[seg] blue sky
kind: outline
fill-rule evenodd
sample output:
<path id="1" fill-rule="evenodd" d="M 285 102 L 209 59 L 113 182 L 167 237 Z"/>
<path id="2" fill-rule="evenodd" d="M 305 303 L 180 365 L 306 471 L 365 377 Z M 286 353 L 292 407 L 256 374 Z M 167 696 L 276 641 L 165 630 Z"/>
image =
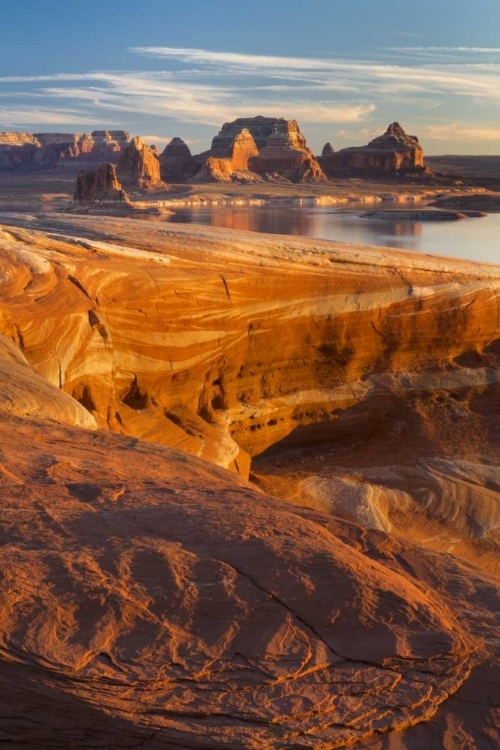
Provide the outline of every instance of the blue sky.
<path id="1" fill-rule="evenodd" d="M 81 132 L 98 128 L 124 128 L 162 146 L 175 135 L 186 138 L 194 152 L 204 150 L 225 120 L 260 114 L 297 119 L 314 152 L 329 140 L 335 148 L 363 144 L 398 119 L 409 133 L 418 135 L 427 153 L 500 153 L 500 0 L 421 0 L 412 3 L 399 0 L 232 0 L 175 0 L 106 0 L 71 3 L 66 0 L 19 0 L 2 7 L 0 31 L 0 130 Z"/>

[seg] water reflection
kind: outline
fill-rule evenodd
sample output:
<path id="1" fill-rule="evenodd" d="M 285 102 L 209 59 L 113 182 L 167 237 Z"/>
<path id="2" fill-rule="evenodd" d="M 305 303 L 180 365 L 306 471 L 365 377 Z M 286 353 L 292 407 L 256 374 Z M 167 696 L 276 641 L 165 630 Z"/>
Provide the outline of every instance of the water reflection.
<path id="1" fill-rule="evenodd" d="M 342 242 L 396 248 L 500 263 L 500 214 L 492 214 L 482 219 L 471 219 L 452 222 L 433 222 L 427 223 L 364 219 L 359 216 L 368 209 L 366 204 L 349 208 L 280 206 L 266 205 L 262 206 L 197 208 L 179 211 L 167 220 L 177 223 L 190 223 L 264 233 L 312 237 Z"/>

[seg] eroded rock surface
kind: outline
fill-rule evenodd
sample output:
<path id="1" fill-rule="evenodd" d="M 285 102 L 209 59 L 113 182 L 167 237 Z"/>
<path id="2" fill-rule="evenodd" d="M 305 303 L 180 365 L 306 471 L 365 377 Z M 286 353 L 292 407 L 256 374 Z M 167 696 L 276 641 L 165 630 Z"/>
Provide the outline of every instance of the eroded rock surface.
<path id="1" fill-rule="evenodd" d="M 271 500 L 223 471 L 177 451 L 105 433 L 94 433 L 39 420 L 14 418 L 0 411 L 0 436 L 2 440 L 2 578 L 0 582 L 0 682 L 3 706 L 0 740 L 13 748 L 92 747 L 236 749 L 281 748 L 445 747 L 451 728 L 460 726 L 460 748 L 494 749 L 500 740 L 498 720 L 499 672 L 498 638 L 499 590 L 492 579 L 448 556 L 429 553 L 388 535 Z"/>
<path id="2" fill-rule="evenodd" d="M 83 170 L 79 172 L 77 179 L 74 196 L 74 200 L 79 202 L 104 203 L 128 203 L 128 198 L 117 178 L 114 165 L 107 162 L 92 170 Z"/>
<path id="3" fill-rule="evenodd" d="M 0 609 L 1 742 L 13 748 L 92 750 L 95 746 L 183 750 L 398 749 L 496 750 L 500 743 L 499 580 L 457 557 L 468 557 L 494 573 L 493 555 L 498 554 L 499 322 L 500 268 L 387 250 L 118 219 L 55 216 L 9 216 L 0 232 L 0 431 L 2 483 Z M 241 472 L 248 471 L 247 452 L 275 466 L 268 480 L 276 500 L 236 477 L 169 444 Z M 291 484 L 303 497 L 288 497 Z"/>
<path id="4" fill-rule="evenodd" d="M 55 216 L 42 218 L 9 218 L 11 224 L 0 238 L 2 286 L 0 307 L 2 332 L 21 346 L 25 357 L 38 373 L 86 407 L 100 426 L 134 437 L 174 446 L 248 476 L 251 458 L 264 488 L 301 501 L 301 480 L 329 472 L 337 478 L 352 472 L 354 481 L 389 463 L 404 468 L 418 461 L 465 461 L 481 468 L 497 461 L 500 437 L 495 415 L 500 407 L 499 269 L 493 266 L 382 249 L 347 246 L 310 239 L 294 240 L 205 228 L 159 225 L 117 219 Z M 452 511 L 455 488 L 448 471 L 441 484 L 446 497 L 443 514 L 421 514 L 419 524 L 395 522 L 393 511 L 381 508 L 389 522 L 412 538 L 431 539 L 433 548 L 457 553 L 493 572 L 498 571 L 500 519 L 496 510 L 487 520 L 471 512 L 465 525 Z M 419 502 L 426 504 L 426 482 L 408 506 L 409 518 L 416 519 Z M 308 452 L 327 454 L 324 463 L 316 458 L 302 468 Z M 364 507 L 371 494 L 356 494 Z M 382 482 L 382 498 L 393 489 Z"/>
<path id="5" fill-rule="evenodd" d="M 172 139 L 159 156 L 162 180 L 167 183 L 172 182 L 185 182 L 195 175 L 198 170 L 199 166 L 192 155 L 188 145 L 180 138 L 177 137 Z"/>
<path id="6" fill-rule="evenodd" d="M 295 120 L 257 116 L 253 118 L 239 118 L 235 121 L 224 124 L 219 134 L 213 139 L 211 150 L 196 157 L 201 163 L 201 168 L 194 178 L 195 182 L 212 181 L 252 181 L 259 177 L 272 181 L 309 182 L 322 181 L 326 179 L 317 161 L 308 147 L 304 136 Z"/>
<path id="7" fill-rule="evenodd" d="M 139 137 L 134 137 L 129 145 L 121 152 L 116 169 L 117 175 L 120 181 L 125 187 L 134 188 L 142 190 L 152 190 L 160 188 L 168 189 L 168 186 L 162 182 L 160 170 L 160 162 L 158 157 L 146 143 Z"/>

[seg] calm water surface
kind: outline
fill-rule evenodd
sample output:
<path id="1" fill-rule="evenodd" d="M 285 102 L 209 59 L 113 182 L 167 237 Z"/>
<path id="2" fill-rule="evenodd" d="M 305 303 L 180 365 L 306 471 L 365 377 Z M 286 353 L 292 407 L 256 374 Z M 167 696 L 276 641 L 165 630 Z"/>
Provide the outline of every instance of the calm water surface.
<path id="1" fill-rule="evenodd" d="M 372 220 L 361 218 L 360 213 L 387 207 L 395 208 L 394 203 L 387 206 L 380 204 L 370 205 L 365 204 L 356 208 L 308 207 L 266 205 L 262 206 L 198 208 L 181 210 L 168 220 L 179 223 L 190 223 L 268 233 L 312 237 L 361 244 L 366 244 L 418 251 L 425 253 L 451 256 L 500 264 L 500 214 L 491 214 L 482 218 L 443 222 L 406 222 L 399 220 Z"/>

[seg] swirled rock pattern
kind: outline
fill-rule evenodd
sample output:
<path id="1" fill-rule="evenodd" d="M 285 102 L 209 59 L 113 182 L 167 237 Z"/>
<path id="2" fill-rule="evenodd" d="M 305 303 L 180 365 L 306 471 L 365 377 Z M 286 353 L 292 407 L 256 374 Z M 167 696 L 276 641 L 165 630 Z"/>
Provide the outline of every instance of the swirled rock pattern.
<path id="1" fill-rule="evenodd" d="M 500 648 L 498 638 L 500 590 L 497 580 L 477 567 L 391 534 L 392 528 L 416 531 L 420 509 L 464 534 L 476 523 L 479 552 L 496 543 L 498 470 L 485 449 L 497 446 L 496 420 L 487 421 L 497 394 L 499 268 L 375 249 L 105 218 L 10 216 L 0 234 L 0 433 L 2 486 L 0 608 L 0 742 L 15 749 L 111 747 L 184 750 L 397 749 L 495 750 L 500 742 Z M 364 436 L 378 435 L 344 454 L 332 480 L 303 476 L 301 487 L 321 509 L 295 507 L 256 490 L 241 478 L 188 454 L 185 450 L 245 473 L 245 449 L 252 455 L 279 443 L 292 450 L 294 467 L 315 441 L 322 445 L 336 432 Z M 405 432 L 421 433 L 420 451 L 450 453 L 447 441 L 455 444 L 458 409 L 463 430 L 474 427 L 482 467 L 458 459 L 409 461 L 404 471 L 388 464 L 409 447 Z M 394 434 L 382 428 L 384 418 L 397 423 L 410 408 L 414 421 Z M 385 457 L 386 475 L 368 465 L 367 456 L 377 448 Z M 472 422 L 458 394 L 466 392 L 479 420 Z M 463 438 L 457 449 L 472 455 L 474 445 Z M 364 472 L 353 468 L 358 453 L 366 458 Z M 448 483 L 455 484 L 455 504 L 446 495 Z M 425 499 L 413 490 L 426 481 Z M 395 523 L 407 512 L 408 527 Z M 279 493 L 279 471 L 272 490 Z"/>

